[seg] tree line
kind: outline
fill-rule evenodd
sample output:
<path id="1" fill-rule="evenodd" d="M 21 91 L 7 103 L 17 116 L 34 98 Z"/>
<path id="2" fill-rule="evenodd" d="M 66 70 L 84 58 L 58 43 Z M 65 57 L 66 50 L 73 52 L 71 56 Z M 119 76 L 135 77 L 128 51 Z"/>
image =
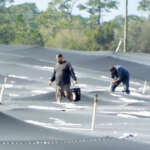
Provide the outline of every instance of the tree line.
<path id="1" fill-rule="evenodd" d="M 120 15 L 109 21 L 105 22 L 102 21 L 103 16 L 107 13 L 111 13 L 114 9 L 118 9 L 119 5 L 119 0 L 87 0 L 87 2 L 81 5 L 79 0 L 52 0 L 49 2 L 48 9 L 43 12 L 39 11 L 34 3 L 27 3 L 19 5 L 12 5 L 14 0 L 1 0 L 0 5 L 0 44 L 30 45 L 36 45 L 53 48 L 80 50 L 90 51 L 113 50 L 113 51 L 117 48 L 119 41 L 123 39 L 124 17 Z M 150 13 L 150 0 L 141 0 L 139 3 L 138 10 L 143 12 L 149 16 L 147 17 L 141 17 L 133 15 L 128 16 L 129 23 L 128 42 L 128 50 L 134 52 L 143 52 L 150 53 Z M 88 13 L 88 17 L 83 17 L 80 15 L 73 15 L 73 9 L 77 6 L 81 13 L 84 11 Z M 123 45 L 121 45 L 120 49 L 123 49 Z M 6 5 L 9 3 L 9 7 Z"/>

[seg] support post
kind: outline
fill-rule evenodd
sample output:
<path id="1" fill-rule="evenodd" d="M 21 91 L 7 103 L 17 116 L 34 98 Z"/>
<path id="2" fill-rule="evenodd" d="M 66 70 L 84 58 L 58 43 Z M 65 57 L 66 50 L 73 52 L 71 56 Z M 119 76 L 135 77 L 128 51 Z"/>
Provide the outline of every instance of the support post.
<path id="1" fill-rule="evenodd" d="M 94 98 L 93 112 L 92 119 L 91 129 L 93 132 L 95 128 L 96 116 L 96 112 L 98 100 L 98 96 L 97 94 Z"/>
<path id="2" fill-rule="evenodd" d="M 124 52 L 127 52 L 128 42 L 128 0 L 125 0 L 125 19 L 124 32 Z"/>

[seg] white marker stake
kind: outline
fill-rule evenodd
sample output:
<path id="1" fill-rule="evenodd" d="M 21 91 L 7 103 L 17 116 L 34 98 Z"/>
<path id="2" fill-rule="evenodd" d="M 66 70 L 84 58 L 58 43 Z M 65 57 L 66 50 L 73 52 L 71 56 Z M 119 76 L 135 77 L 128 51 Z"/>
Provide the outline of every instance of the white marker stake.
<path id="1" fill-rule="evenodd" d="M 8 77 L 7 75 L 5 78 L 4 76 L 4 84 L 3 82 L 0 94 L 0 104 L 2 104 L 2 100 L 4 92 L 4 91 Z"/>
<path id="2" fill-rule="evenodd" d="M 147 87 L 147 81 L 145 79 L 143 90 L 143 94 L 145 94 Z"/>
<path id="3" fill-rule="evenodd" d="M 111 79 L 108 89 L 108 91 L 111 91 L 112 84 L 112 80 Z"/>
<path id="4" fill-rule="evenodd" d="M 118 44 L 118 47 L 116 48 L 115 53 L 118 53 L 121 45 L 122 43 L 122 41 L 121 38 Z"/>
<path id="5" fill-rule="evenodd" d="M 92 120 L 91 130 L 94 131 L 95 127 L 96 115 L 96 111 L 98 99 L 98 98 L 97 94 L 94 99 L 93 113 Z"/>

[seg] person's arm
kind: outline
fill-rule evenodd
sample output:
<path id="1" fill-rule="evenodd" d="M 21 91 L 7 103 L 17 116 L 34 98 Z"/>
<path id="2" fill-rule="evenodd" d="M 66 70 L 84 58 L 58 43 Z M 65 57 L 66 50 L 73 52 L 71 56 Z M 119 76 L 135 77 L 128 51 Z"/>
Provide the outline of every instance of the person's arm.
<path id="1" fill-rule="evenodd" d="M 111 73 L 112 83 L 115 83 L 115 77 L 114 73 Z"/>
<path id="2" fill-rule="evenodd" d="M 113 84 L 118 82 L 119 80 L 120 82 L 120 77 L 116 77 L 115 79 L 115 74 L 112 73 L 111 75 L 112 81 Z"/>
<path id="3" fill-rule="evenodd" d="M 75 74 L 74 69 L 73 69 L 71 64 L 69 62 L 68 66 L 69 64 L 69 69 L 71 76 L 77 85 L 77 78 Z"/>
<path id="4" fill-rule="evenodd" d="M 124 72 L 122 68 L 119 68 L 118 71 L 118 79 L 117 77 L 116 82 L 121 81 L 122 81 L 124 76 Z"/>
<path id="5" fill-rule="evenodd" d="M 112 82 L 115 83 L 119 82 L 121 80 L 119 76 L 117 79 L 112 79 Z"/>
<path id="6" fill-rule="evenodd" d="M 49 81 L 49 85 L 51 85 L 55 80 L 56 70 L 54 68 L 54 71 L 50 80 Z"/>

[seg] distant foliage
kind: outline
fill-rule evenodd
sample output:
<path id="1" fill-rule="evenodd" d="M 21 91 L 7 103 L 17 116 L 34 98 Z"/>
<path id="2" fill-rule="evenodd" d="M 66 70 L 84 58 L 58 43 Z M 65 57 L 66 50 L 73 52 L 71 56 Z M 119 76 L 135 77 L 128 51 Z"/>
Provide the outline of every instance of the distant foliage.
<path id="1" fill-rule="evenodd" d="M 117 9 L 117 1 L 115 0 L 87 0 L 86 4 L 79 4 L 78 7 L 81 11 L 84 10 L 85 10 L 89 13 L 91 22 L 92 23 L 96 25 L 97 25 L 101 24 L 101 20 L 103 15 L 103 13 L 108 12 L 110 12 L 110 10 L 115 9 Z"/>
<path id="2" fill-rule="evenodd" d="M 139 4 L 138 9 L 146 13 L 148 13 L 149 17 L 150 15 L 150 0 L 141 0 Z"/>
<path id="3" fill-rule="evenodd" d="M 130 51 L 137 52 L 141 52 L 150 53 L 150 41 L 149 43 L 150 39 L 150 21 L 147 21 L 143 22 L 133 22 L 129 27 L 129 47 Z"/>
<path id="4" fill-rule="evenodd" d="M 123 41 L 124 19 L 122 16 L 118 16 L 111 20 L 107 22 L 102 22 L 102 16 L 107 12 L 111 12 L 112 9 L 117 9 L 118 4 L 118 0 L 92 0 L 88 1 L 84 4 L 82 3 L 78 5 L 78 8 L 89 13 L 89 17 L 86 18 L 79 15 L 75 16 L 72 12 L 75 7 L 77 7 L 77 0 L 52 0 L 49 4 L 48 9 L 44 12 L 40 12 L 37 8 L 34 3 L 27 3 L 20 5 L 10 5 L 10 7 L 6 7 L 6 3 L 13 1 L 9 0 L 4 0 L 0 2 L 0 43 L 7 44 L 30 45 L 37 45 L 47 47 L 59 48 L 68 50 L 71 49 L 76 50 L 95 51 L 110 50 L 114 51 L 117 47 L 120 40 Z M 145 18 L 140 17 L 133 15 L 129 16 L 129 20 L 128 49 L 129 51 L 150 53 L 150 20 Z M 146 12 L 150 12 L 150 5 L 149 0 L 141 0 L 139 4 L 139 9 Z M 123 43 L 119 49 L 122 50 L 123 48 Z"/>

